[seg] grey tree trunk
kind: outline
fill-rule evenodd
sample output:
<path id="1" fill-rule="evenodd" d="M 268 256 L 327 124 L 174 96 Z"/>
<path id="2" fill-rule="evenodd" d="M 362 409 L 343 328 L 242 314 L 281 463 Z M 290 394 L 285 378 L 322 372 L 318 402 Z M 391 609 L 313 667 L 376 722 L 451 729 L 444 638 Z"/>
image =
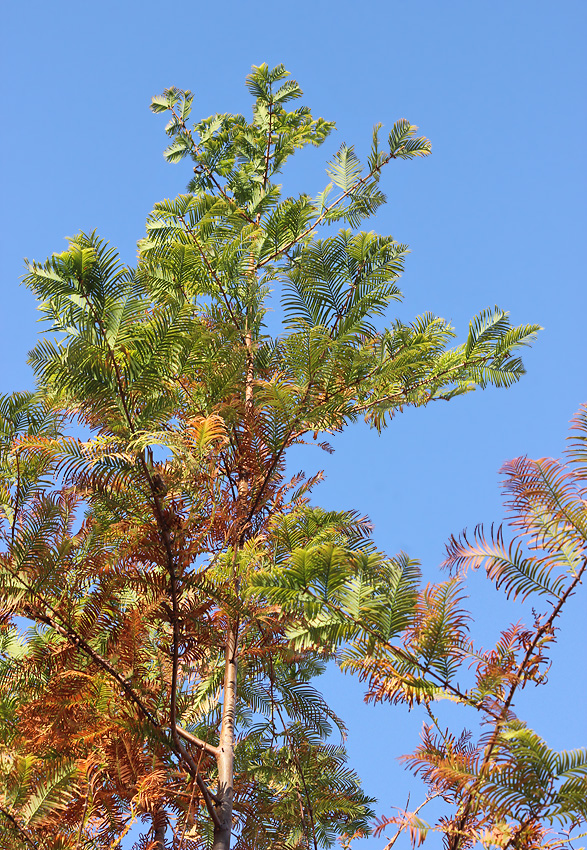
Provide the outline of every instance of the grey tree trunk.
<path id="1" fill-rule="evenodd" d="M 235 716 L 236 704 L 237 666 L 237 633 L 238 629 L 231 626 L 228 631 L 226 639 L 224 693 L 222 720 L 217 760 L 218 770 L 218 795 L 221 801 L 216 810 L 218 815 L 219 825 L 215 825 L 212 850 L 230 850 L 232 826 L 234 767 Z"/>

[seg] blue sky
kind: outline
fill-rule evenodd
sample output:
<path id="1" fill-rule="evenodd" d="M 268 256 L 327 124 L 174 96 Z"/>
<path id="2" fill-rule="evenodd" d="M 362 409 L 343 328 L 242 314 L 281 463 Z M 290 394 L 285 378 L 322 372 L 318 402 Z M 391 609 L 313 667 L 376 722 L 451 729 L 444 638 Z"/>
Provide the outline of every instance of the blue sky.
<path id="1" fill-rule="evenodd" d="M 315 113 L 337 121 L 338 130 L 324 148 L 305 152 L 286 177 L 290 189 L 316 193 L 325 183 L 323 162 L 344 140 L 365 151 L 374 122 L 406 117 L 433 141 L 433 156 L 426 161 L 394 164 L 383 180 L 390 201 L 370 226 L 411 245 L 403 287 L 405 299 L 395 312 L 406 321 L 426 309 L 453 320 L 462 339 L 470 316 L 494 303 L 511 311 L 514 323 L 537 322 L 545 329 L 526 358 L 528 376 L 511 390 L 480 393 L 398 417 L 381 437 L 359 425 L 337 439 L 334 457 L 309 453 L 303 462 L 308 470 L 325 465 L 328 478 L 317 500 L 328 507 L 352 507 L 372 516 L 378 544 L 390 552 L 403 549 L 422 560 L 428 578 L 436 579 L 445 541 L 452 532 L 501 517 L 498 470 L 504 460 L 519 455 L 558 455 L 563 449 L 568 421 L 586 396 L 584 248 L 586 179 L 583 148 L 586 130 L 584 42 L 587 6 L 584 1 L 476 0 L 366 0 L 362 3 L 299 0 L 295 4 L 229 0 L 221 5 L 178 0 L 168 8 L 150 0 L 26 2 L 5 6 L 2 66 L 5 130 L 1 141 L 2 187 L 0 278 L 2 289 L 0 391 L 30 387 L 32 374 L 24 362 L 37 332 L 33 298 L 19 283 L 24 255 L 38 260 L 65 247 L 64 236 L 95 228 L 131 262 L 153 203 L 182 191 L 189 177 L 188 165 L 169 166 L 163 160 L 163 121 L 148 111 L 149 98 L 171 84 L 196 91 L 194 117 L 250 108 L 243 81 L 252 64 L 283 62 L 299 81 Z M 350 754 L 368 789 L 384 803 L 404 804 L 407 784 L 394 757 L 413 748 L 421 718 L 388 707 L 362 708 L 360 688 L 348 679 L 328 678 L 327 689 L 349 725 Z M 575 597 L 562 624 L 548 687 L 519 701 L 520 711 L 555 748 L 585 745 L 585 670 L 577 670 L 577 651 L 586 641 L 584 598 Z M 471 593 L 477 633 L 485 644 L 521 612 L 503 601 L 480 575 L 473 577 Z"/>

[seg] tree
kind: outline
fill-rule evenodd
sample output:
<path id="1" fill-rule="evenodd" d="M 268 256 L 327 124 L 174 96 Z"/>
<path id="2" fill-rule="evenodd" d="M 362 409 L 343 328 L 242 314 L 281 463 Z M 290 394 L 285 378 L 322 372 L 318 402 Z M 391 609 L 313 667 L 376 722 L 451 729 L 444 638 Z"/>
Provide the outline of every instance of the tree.
<path id="1" fill-rule="evenodd" d="M 587 826 L 587 748 L 557 753 L 515 714 L 515 697 L 524 687 L 545 685 L 549 668 L 548 647 L 556 639 L 557 624 L 564 607 L 582 583 L 587 567 L 587 404 L 575 418 L 566 463 L 548 458 L 533 460 L 523 457 L 506 463 L 502 469 L 513 539 L 507 543 L 501 526 L 488 537 L 479 526 L 471 542 L 466 535 L 449 540 L 445 565 L 453 573 L 447 581 L 421 588 L 418 566 L 405 557 L 396 557 L 385 575 L 378 566 L 357 572 L 341 558 L 334 573 L 330 568 L 325 592 L 325 570 L 315 572 L 308 581 L 293 562 L 284 569 L 256 573 L 254 582 L 270 600 L 297 613 L 298 623 L 289 629 L 296 646 L 320 645 L 339 646 L 337 659 L 343 669 L 355 672 L 367 683 L 367 701 L 424 705 L 429 717 L 419 747 L 404 760 L 428 785 L 426 800 L 414 811 L 380 819 L 374 834 L 379 835 L 391 824 L 398 829 L 386 846 L 390 848 L 405 829 L 410 831 L 413 846 L 423 843 L 432 828 L 443 835 L 446 850 L 474 847 L 527 850 L 572 848 Z M 470 637 L 470 615 L 464 606 L 466 571 L 480 568 L 509 598 L 534 601 L 532 626 L 515 623 L 503 631 L 494 649 L 481 650 Z M 480 733 L 476 742 L 471 732 L 443 727 L 432 708 L 442 698 L 478 713 Z M 433 828 L 418 815 L 425 803 L 439 796 L 451 807 Z M 306 612 L 294 601 L 300 593 Z"/>
<path id="2" fill-rule="evenodd" d="M 535 338 L 537 325 L 512 327 L 504 310 L 486 310 L 471 321 L 465 343 L 449 348 L 455 333 L 446 320 L 430 315 L 382 326 L 389 304 L 402 298 L 398 286 L 407 248 L 393 239 L 358 229 L 386 201 L 378 182 L 387 164 L 429 155 L 430 143 L 404 118 L 395 124 L 382 148 L 377 124 L 365 168 L 345 143 L 328 166 L 329 184 L 318 196 L 283 197 L 277 178 L 289 157 L 308 144 L 320 145 L 335 126 L 303 108 L 285 108 L 303 93 L 283 68 L 260 65 L 246 80 L 254 100 L 252 121 L 240 115 L 216 115 L 188 127 L 193 94 L 173 88 L 153 99 L 152 110 L 169 114 L 167 160 L 192 159 L 193 175 L 187 194 L 156 204 L 132 269 L 97 234 L 78 234 L 64 253 L 28 265 L 27 283 L 38 297 L 49 332 L 30 354 L 39 389 L 2 402 L 2 517 L 3 690 L 5 790 L 1 810 L 15 847 L 40 841 L 50 848 L 105 847 L 120 839 L 134 816 L 151 821 L 141 846 L 162 849 L 170 829 L 178 846 L 228 850 L 233 835 L 238 848 L 328 846 L 337 835 L 368 832 L 372 804 L 345 763 L 344 746 L 329 743 L 331 728 L 345 729 L 312 683 L 334 651 L 342 624 L 325 621 L 309 641 L 304 618 L 329 611 L 330 593 L 345 593 L 360 606 L 384 586 L 389 635 L 402 632 L 415 602 L 415 565 L 407 559 L 388 559 L 376 550 L 367 520 L 351 511 L 325 512 L 309 502 L 321 474 L 287 476 L 286 454 L 293 445 L 318 443 L 361 417 L 381 431 L 398 411 L 492 385 L 508 387 L 524 373 L 517 351 Z M 265 324 L 266 311 L 277 304 L 277 289 L 284 330 L 271 336 Z M 429 667 L 430 688 L 445 686 L 444 675 Z M 26 636 L 19 632 L 19 616 L 32 622 Z M 336 222 L 345 226 L 332 236 L 322 232 Z"/>

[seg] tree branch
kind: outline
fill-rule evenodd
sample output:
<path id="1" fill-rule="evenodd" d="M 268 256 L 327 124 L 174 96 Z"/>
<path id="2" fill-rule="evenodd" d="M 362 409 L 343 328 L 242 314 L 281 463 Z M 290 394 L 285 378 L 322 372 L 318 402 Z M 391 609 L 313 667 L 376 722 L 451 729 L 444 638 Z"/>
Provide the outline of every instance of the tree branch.
<path id="1" fill-rule="evenodd" d="M 393 154 L 388 154 L 386 158 L 382 160 L 378 166 L 353 184 L 348 190 L 343 193 L 325 209 L 319 217 L 299 235 L 284 246 L 276 251 L 271 255 L 258 263 L 256 268 L 259 269 L 278 257 L 284 254 L 317 228 L 325 219 L 329 212 L 336 207 L 359 187 L 367 182 L 387 164 L 392 160 L 396 158 Z"/>
<path id="2" fill-rule="evenodd" d="M 235 199 L 230 197 L 216 178 L 214 173 L 209 167 L 197 160 L 199 168 L 204 171 L 215 187 L 227 203 L 233 207 L 237 213 L 249 223 L 253 224 L 255 223 L 237 203 Z M 186 125 L 184 119 L 175 112 L 173 108 L 169 109 L 182 129 L 186 137 L 190 139 L 194 156 L 199 157 L 202 155 L 201 150 L 193 138 L 193 132 Z M 194 171 L 198 170 L 194 167 Z"/>
<path id="3" fill-rule="evenodd" d="M 514 675 L 512 684 L 508 695 L 496 720 L 494 730 L 490 739 L 486 746 L 482 763 L 476 778 L 469 789 L 462 812 L 455 828 L 456 832 L 454 836 L 450 838 L 447 850 L 459 850 L 465 837 L 465 829 L 470 816 L 478 807 L 480 801 L 479 790 L 498 742 L 501 730 L 505 722 L 516 691 L 523 681 L 523 674 L 528 663 L 531 659 L 538 644 L 544 635 L 552 631 L 553 624 L 559 615 L 564 604 L 569 599 L 577 585 L 581 583 L 581 579 L 587 567 L 587 558 L 585 558 L 582 566 L 570 584 L 549 616 L 536 631 L 533 639 L 527 649 Z"/>
<path id="4" fill-rule="evenodd" d="M 216 757 L 219 751 L 218 747 L 210 744 L 194 735 L 180 726 L 176 725 L 176 729 L 178 736 L 187 742 L 199 748 L 210 755 Z"/>
<path id="5" fill-rule="evenodd" d="M 38 845 L 33 842 L 23 827 L 22 828 L 13 815 L 4 807 L 0 804 L 0 814 L 5 817 L 24 840 L 28 846 L 34 850 L 38 850 Z"/>

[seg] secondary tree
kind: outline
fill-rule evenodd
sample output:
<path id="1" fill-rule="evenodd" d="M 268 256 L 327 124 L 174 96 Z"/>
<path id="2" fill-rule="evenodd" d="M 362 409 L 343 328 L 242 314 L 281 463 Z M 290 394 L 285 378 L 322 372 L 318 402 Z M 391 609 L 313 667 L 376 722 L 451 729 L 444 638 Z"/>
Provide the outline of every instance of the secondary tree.
<path id="1" fill-rule="evenodd" d="M 475 846 L 496 850 L 572 850 L 575 841 L 585 837 L 587 822 L 587 748 L 557 752 L 516 714 L 516 702 L 522 689 L 546 686 L 551 662 L 549 655 L 568 602 L 581 587 L 587 568 L 587 410 L 585 404 L 574 419 L 567 460 L 518 458 L 503 465 L 508 530 L 493 528 L 488 536 L 480 526 L 472 536 L 451 537 L 444 565 L 453 574 L 445 581 L 422 587 L 418 565 L 403 555 L 392 559 L 384 570 L 378 559 L 371 563 L 341 556 L 335 564 L 322 562 L 314 555 L 314 570 L 302 570 L 292 556 L 288 565 L 255 573 L 253 583 L 259 593 L 296 617 L 288 629 L 294 647 L 329 646 L 343 669 L 357 674 L 366 684 L 366 701 L 419 706 L 426 712 L 420 743 L 411 754 L 398 752 L 427 787 L 417 808 L 380 818 L 374 831 L 376 836 L 394 828 L 385 848 L 391 848 L 405 831 L 417 847 L 432 833 L 441 835 L 446 850 L 461 850 Z M 529 626 L 519 620 L 503 629 L 494 647 L 481 649 L 475 641 L 471 615 L 466 606 L 466 571 L 480 568 L 509 599 L 532 603 Z M 444 801 L 437 823 L 428 823 L 419 812 L 432 800 Z M 462 721 L 451 711 L 450 724 L 442 723 L 438 706 L 444 699 L 461 707 Z M 573 679 L 573 692 L 581 692 L 580 679 Z M 562 715 L 576 708 L 562 704 Z"/>
<path id="2" fill-rule="evenodd" d="M 329 184 L 315 196 L 284 197 L 278 178 L 288 159 L 306 145 L 321 145 L 335 126 L 304 107 L 289 108 L 303 93 L 283 68 L 260 65 L 246 80 L 254 99 L 252 118 L 217 114 L 189 127 L 192 93 L 172 88 L 153 99 L 152 110 L 169 116 L 167 159 L 192 161 L 193 175 L 186 194 L 155 205 L 133 269 L 95 233 L 74 236 L 67 251 L 28 265 L 27 283 L 37 295 L 48 330 L 31 354 L 38 390 L 6 398 L 2 405 L 2 526 L 3 686 L 5 789 L 1 811 L 14 845 L 102 848 L 120 840 L 134 818 L 148 819 L 143 845 L 161 849 L 171 831 L 177 847 L 243 848 L 328 846 L 337 835 L 367 832 L 372 807 L 345 761 L 344 745 L 328 741 L 332 727 L 344 727 L 312 683 L 334 651 L 337 625 L 326 621 L 319 643 L 297 633 L 300 612 L 323 611 L 308 590 L 316 582 L 326 603 L 340 570 L 350 572 L 357 605 L 376 588 L 387 587 L 388 634 L 401 633 L 414 600 L 411 561 L 385 558 L 371 540 L 369 522 L 351 511 L 325 512 L 309 501 L 320 476 L 288 475 L 287 452 L 293 446 L 324 441 L 361 417 L 382 431 L 397 412 L 493 385 L 507 388 L 524 374 L 518 350 L 535 338 L 537 325 L 511 326 L 506 311 L 490 308 L 471 320 L 464 342 L 453 346 L 454 330 L 444 319 L 426 313 L 408 324 L 387 318 L 388 307 L 397 299 L 407 246 L 360 227 L 385 201 L 379 178 L 396 161 L 428 156 L 431 144 L 402 118 L 381 142 L 381 125 L 376 126 L 365 166 L 345 143 L 327 166 Z M 286 605 L 260 577 L 295 576 Z M 445 686 L 444 680 L 429 663 L 425 687 Z M 270 307 L 283 322 L 272 334 L 265 321 Z M 25 636 L 17 617 L 32 622 Z"/>

